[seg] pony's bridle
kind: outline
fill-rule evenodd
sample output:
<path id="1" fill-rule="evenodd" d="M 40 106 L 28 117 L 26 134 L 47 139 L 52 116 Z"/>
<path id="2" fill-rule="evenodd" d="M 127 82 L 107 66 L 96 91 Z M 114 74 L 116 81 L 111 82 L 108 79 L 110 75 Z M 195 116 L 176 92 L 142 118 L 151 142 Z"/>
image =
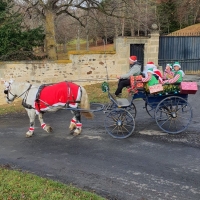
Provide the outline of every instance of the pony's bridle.
<path id="1" fill-rule="evenodd" d="M 9 81 L 9 84 L 4 91 L 4 95 L 5 94 L 8 96 L 6 97 L 8 102 L 13 102 L 16 98 L 20 98 L 22 95 L 26 93 L 25 97 L 26 97 L 28 92 L 30 89 L 32 85 L 30 84 L 27 90 L 22 93 L 22 94 L 18 96 L 13 94 L 10 90 L 11 90 L 11 84 Z M 14 97 L 11 99 L 9 98 L 9 94 L 10 94 Z"/>
<path id="2" fill-rule="evenodd" d="M 5 90 L 4 89 L 4 94 L 5 94 L 8 96 L 6 97 L 8 102 L 10 102 L 14 101 L 14 99 L 18 96 L 13 94 L 12 94 L 10 90 L 11 88 L 11 84 L 9 81 L 9 84 Z M 11 99 L 10 100 L 9 95 L 10 93 L 13 97 L 13 99 Z"/>

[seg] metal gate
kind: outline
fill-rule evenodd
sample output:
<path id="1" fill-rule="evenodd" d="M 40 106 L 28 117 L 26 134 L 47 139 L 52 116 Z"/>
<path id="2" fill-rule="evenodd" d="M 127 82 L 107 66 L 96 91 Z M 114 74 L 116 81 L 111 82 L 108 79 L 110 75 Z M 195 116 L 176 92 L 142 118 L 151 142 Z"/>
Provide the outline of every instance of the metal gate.
<path id="1" fill-rule="evenodd" d="M 163 68 L 165 67 L 167 63 L 171 63 L 172 64 L 177 61 L 180 62 L 181 66 L 183 70 L 186 74 L 196 74 L 200 72 L 200 36 L 160 36 L 159 41 L 159 49 L 158 62 L 159 66 L 163 66 Z"/>
<path id="2" fill-rule="evenodd" d="M 130 56 L 133 55 L 137 56 L 137 59 L 140 64 L 141 62 L 142 69 L 143 71 L 144 61 L 144 44 L 130 44 Z"/>

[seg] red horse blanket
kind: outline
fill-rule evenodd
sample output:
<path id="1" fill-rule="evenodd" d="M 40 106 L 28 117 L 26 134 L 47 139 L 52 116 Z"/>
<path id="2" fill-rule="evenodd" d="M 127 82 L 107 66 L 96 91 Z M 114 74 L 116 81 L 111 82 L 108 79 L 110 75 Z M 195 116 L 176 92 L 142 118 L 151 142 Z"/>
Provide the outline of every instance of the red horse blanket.
<path id="1" fill-rule="evenodd" d="M 49 109 L 51 109 L 52 106 L 64 106 L 68 103 L 70 107 L 77 107 L 77 103 L 78 104 L 76 101 L 80 100 L 81 95 L 81 91 L 80 86 L 75 84 L 71 82 L 59 82 L 61 83 L 51 84 L 53 85 L 44 86 L 35 102 L 35 107 L 37 115 L 40 111 L 45 111 Z"/>

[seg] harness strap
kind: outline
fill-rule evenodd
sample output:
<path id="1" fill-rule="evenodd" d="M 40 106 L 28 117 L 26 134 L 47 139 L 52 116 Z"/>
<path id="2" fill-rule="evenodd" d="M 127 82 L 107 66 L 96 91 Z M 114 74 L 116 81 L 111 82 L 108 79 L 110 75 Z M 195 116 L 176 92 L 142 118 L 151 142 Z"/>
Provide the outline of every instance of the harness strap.
<path id="1" fill-rule="evenodd" d="M 19 96 L 18 97 L 18 98 L 21 97 L 25 92 L 26 94 L 25 96 L 27 97 L 27 95 L 28 92 L 32 86 L 32 84 L 30 84 L 27 90 Z"/>
<path id="2" fill-rule="evenodd" d="M 66 81 L 66 83 L 68 87 L 67 90 L 68 88 L 68 96 L 67 101 L 65 105 L 67 105 L 68 108 L 69 106 L 69 104 L 72 103 L 79 103 L 82 101 L 76 101 L 74 96 L 73 91 L 72 91 L 68 81 Z M 70 96 L 71 95 L 72 95 L 73 101 L 71 101 L 69 100 Z M 82 91 L 80 86 L 79 87 L 82 95 Z"/>
<path id="3" fill-rule="evenodd" d="M 34 107 L 32 107 L 32 105 L 26 103 L 27 98 L 29 90 L 31 89 L 32 85 L 31 83 L 29 87 L 24 93 L 22 93 L 18 98 L 20 97 L 26 92 L 25 96 L 22 101 L 22 106 L 28 109 L 34 109 Z"/>
<path id="4" fill-rule="evenodd" d="M 51 106 L 49 104 L 41 100 L 40 97 L 41 91 L 47 86 L 53 85 L 55 83 L 50 83 L 48 84 L 44 84 L 40 85 L 40 86 L 37 92 L 35 101 L 37 104 L 40 111 L 40 101 L 44 103 L 46 106 Z"/>

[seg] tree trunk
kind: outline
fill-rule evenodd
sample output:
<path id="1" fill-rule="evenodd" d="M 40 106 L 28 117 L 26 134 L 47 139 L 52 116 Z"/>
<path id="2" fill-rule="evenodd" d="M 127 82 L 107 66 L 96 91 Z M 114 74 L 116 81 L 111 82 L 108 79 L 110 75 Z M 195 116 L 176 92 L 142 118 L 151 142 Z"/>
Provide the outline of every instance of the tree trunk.
<path id="1" fill-rule="evenodd" d="M 123 2 L 123 6 L 121 12 L 122 12 L 121 15 L 122 19 L 121 20 L 121 35 L 124 36 L 125 28 L 125 2 Z"/>
<path id="2" fill-rule="evenodd" d="M 54 13 L 52 11 L 48 10 L 44 11 L 46 12 L 45 20 L 46 36 L 45 41 L 46 39 L 46 51 L 49 59 L 52 60 L 57 60 L 56 45 L 55 35 L 54 18 Z"/>
<path id="3" fill-rule="evenodd" d="M 80 31 L 78 26 L 77 40 L 76 43 L 76 50 L 79 51 L 80 49 Z"/>
<path id="4" fill-rule="evenodd" d="M 114 18 L 115 26 L 114 25 L 115 33 L 115 38 L 119 37 L 118 36 L 118 25 L 117 27 L 118 19 L 116 18 Z"/>
<path id="5" fill-rule="evenodd" d="M 86 50 L 89 51 L 89 36 L 87 32 L 86 39 Z"/>
<path id="6" fill-rule="evenodd" d="M 63 46 L 63 53 L 67 53 L 67 40 L 65 35 L 65 38 Z"/>

